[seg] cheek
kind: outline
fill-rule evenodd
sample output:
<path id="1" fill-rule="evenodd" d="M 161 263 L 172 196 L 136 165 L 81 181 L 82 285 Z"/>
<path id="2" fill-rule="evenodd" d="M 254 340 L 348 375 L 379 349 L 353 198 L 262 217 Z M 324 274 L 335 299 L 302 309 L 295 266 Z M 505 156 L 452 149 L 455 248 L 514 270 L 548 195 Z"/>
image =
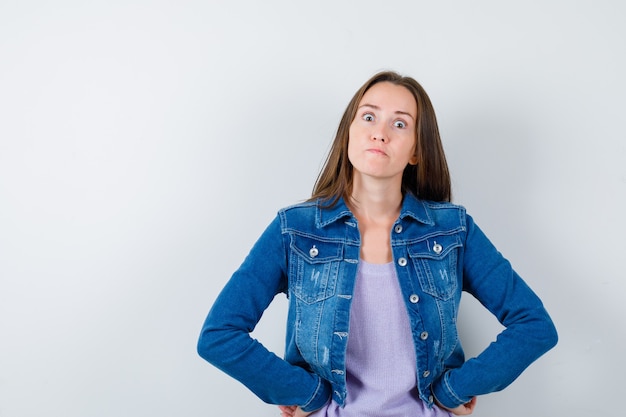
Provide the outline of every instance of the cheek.
<path id="1" fill-rule="evenodd" d="M 360 166 L 362 160 L 364 156 L 363 153 L 363 145 L 361 140 L 359 140 L 359 136 L 350 135 L 348 140 L 347 153 L 347 158 L 352 166 Z"/>
<path id="2" fill-rule="evenodd" d="M 406 150 L 403 152 L 407 155 L 408 161 L 409 163 L 414 165 L 417 162 L 416 149 L 415 139 L 411 137 L 412 138 L 407 138 L 406 142 Z"/>

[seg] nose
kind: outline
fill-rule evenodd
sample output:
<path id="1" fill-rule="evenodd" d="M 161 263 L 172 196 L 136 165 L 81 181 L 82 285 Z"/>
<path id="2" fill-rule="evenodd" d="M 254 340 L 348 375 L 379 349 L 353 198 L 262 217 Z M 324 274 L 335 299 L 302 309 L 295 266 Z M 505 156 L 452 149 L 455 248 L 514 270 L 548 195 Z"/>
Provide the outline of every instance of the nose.
<path id="1" fill-rule="evenodd" d="M 387 133 L 384 128 L 385 127 L 379 126 L 381 127 L 378 127 L 372 131 L 372 140 L 377 141 L 385 142 L 388 141 Z"/>

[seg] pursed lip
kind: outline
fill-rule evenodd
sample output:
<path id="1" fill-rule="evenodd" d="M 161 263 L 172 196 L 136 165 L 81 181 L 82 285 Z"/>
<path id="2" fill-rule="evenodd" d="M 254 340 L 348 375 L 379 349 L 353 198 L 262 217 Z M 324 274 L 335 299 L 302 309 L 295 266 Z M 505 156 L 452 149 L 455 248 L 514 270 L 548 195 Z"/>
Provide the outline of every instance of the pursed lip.
<path id="1" fill-rule="evenodd" d="M 387 156 L 387 155 L 382 149 L 378 148 L 371 148 L 367 149 L 367 151 L 368 153 L 372 153 L 380 155 Z"/>

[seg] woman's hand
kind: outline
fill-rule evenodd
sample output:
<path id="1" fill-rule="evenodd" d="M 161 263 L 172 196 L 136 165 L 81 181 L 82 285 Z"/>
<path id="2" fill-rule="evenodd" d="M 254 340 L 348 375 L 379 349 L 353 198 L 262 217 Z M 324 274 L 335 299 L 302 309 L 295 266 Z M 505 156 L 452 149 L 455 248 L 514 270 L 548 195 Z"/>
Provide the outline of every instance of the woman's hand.
<path id="1" fill-rule="evenodd" d="M 451 409 L 443 406 L 439 404 L 440 407 L 450 412 L 455 415 L 471 415 L 475 407 L 477 401 L 476 397 L 473 397 L 470 402 L 461 405 L 455 408 Z"/>
<path id="2" fill-rule="evenodd" d="M 302 411 L 300 407 L 296 406 L 278 406 L 281 412 L 281 416 L 284 417 L 305 417 L 311 414 L 313 412 L 306 412 Z"/>

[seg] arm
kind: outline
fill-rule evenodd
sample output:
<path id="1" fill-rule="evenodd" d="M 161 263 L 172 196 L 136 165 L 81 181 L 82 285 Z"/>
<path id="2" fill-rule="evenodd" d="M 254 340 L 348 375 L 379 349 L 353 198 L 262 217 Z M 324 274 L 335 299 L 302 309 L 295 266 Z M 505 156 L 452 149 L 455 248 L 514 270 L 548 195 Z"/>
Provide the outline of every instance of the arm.
<path id="1" fill-rule="evenodd" d="M 241 382 L 265 402 L 276 404 L 297 404 L 308 410 L 321 407 L 330 396 L 330 385 L 319 377 L 298 366 L 291 365 L 268 350 L 259 342 L 249 336 L 275 295 L 287 289 L 287 254 L 284 246 L 278 216 L 260 237 L 241 266 L 231 278 L 219 295 L 210 311 L 202 329 L 198 344 L 198 354 L 218 368 Z"/>
<path id="2" fill-rule="evenodd" d="M 469 403 L 475 396 L 501 390 L 511 383 L 533 362 L 557 343 L 557 333 L 554 325 L 541 301 L 511 267 L 510 263 L 502 256 L 468 215 L 467 220 L 467 233 L 462 260 L 464 290 L 476 297 L 499 321 L 505 328 L 498 336 L 480 355 L 465 362 L 460 368 L 448 370 L 433 386 L 434 395 L 443 406 L 453 409 L 460 405 Z"/>

